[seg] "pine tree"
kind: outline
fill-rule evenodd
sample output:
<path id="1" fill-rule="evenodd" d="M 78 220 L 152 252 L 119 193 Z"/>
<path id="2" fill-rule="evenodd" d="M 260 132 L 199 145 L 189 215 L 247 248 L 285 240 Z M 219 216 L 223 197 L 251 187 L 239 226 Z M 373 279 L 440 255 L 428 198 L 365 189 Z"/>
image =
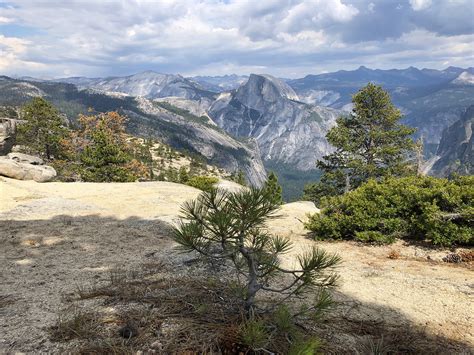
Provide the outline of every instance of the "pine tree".
<path id="1" fill-rule="evenodd" d="M 61 140 L 66 137 L 67 131 L 62 118 L 59 112 L 51 103 L 40 97 L 36 97 L 30 102 L 25 105 L 21 110 L 21 119 L 26 121 L 18 126 L 16 139 L 17 143 L 25 146 L 27 151 L 49 160 L 53 158 L 57 158 L 61 153 Z"/>
<path id="2" fill-rule="evenodd" d="M 323 291 L 328 287 L 333 286 L 337 278 L 331 269 L 341 261 L 338 256 L 329 254 L 315 247 L 308 250 L 297 258 L 299 264 L 296 269 L 287 269 L 281 266 L 279 257 L 292 249 L 290 240 L 269 234 L 264 225 L 271 218 L 280 206 L 261 189 L 251 188 L 233 193 L 215 188 L 204 192 L 195 200 L 187 202 L 182 206 L 182 221 L 174 230 L 174 239 L 184 251 L 199 253 L 211 262 L 227 262 L 236 270 L 239 277 L 237 281 L 242 287 L 242 304 L 249 314 L 255 308 L 257 292 L 265 291 L 273 294 L 271 307 L 276 307 L 293 296 L 301 295 L 306 291 Z M 289 278 L 282 279 L 283 274 Z"/>
<path id="3" fill-rule="evenodd" d="M 280 205 L 283 203 L 282 192 L 282 188 L 280 184 L 278 183 L 278 179 L 277 175 L 273 172 L 270 172 L 266 181 L 263 188 L 264 190 L 268 195 L 275 203 Z"/>
<path id="4" fill-rule="evenodd" d="M 124 123 L 126 118 L 115 112 L 109 112 L 95 116 L 80 116 L 79 121 L 82 126 L 82 130 L 80 134 L 84 146 L 79 156 L 82 167 L 81 177 L 84 181 L 107 182 L 126 182 L 135 181 L 138 177 L 147 175 L 147 167 L 133 158 L 130 146 L 126 139 Z"/>
<path id="5" fill-rule="evenodd" d="M 190 177 L 189 178 L 189 174 L 186 168 L 187 167 L 182 166 L 179 170 L 179 182 L 184 184 L 188 182 Z"/>
<path id="6" fill-rule="evenodd" d="M 326 135 L 329 142 L 335 147 L 335 151 L 317 162 L 317 167 L 324 171 L 320 182 L 306 187 L 305 192 L 305 197 L 317 202 L 323 195 L 334 195 L 341 194 L 357 187 L 364 182 L 372 178 L 377 179 L 387 176 L 403 176 L 410 175 L 416 172 L 416 168 L 409 163 L 407 158 L 414 152 L 415 144 L 410 136 L 414 133 L 414 129 L 399 123 L 402 116 L 400 111 L 392 104 L 389 94 L 379 86 L 370 83 L 353 96 L 352 100 L 354 107 L 350 115 L 338 117 L 336 124 Z"/>

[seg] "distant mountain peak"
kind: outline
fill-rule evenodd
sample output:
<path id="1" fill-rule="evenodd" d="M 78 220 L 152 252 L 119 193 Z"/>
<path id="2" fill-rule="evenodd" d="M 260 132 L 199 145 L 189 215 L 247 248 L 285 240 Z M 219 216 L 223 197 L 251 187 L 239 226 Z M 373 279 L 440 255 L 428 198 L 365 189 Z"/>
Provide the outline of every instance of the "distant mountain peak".
<path id="1" fill-rule="evenodd" d="M 134 75 L 142 73 L 145 74 L 145 73 L 156 74 L 162 74 L 160 73 L 159 73 L 153 70 L 149 69 L 150 70 L 146 70 L 135 74 Z"/>
<path id="2" fill-rule="evenodd" d="M 461 68 L 453 66 L 450 66 L 445 69 L 441 71 L 444 73 L 449 74 L 459 74 L 463 72 L 465 70 Z"/>
<path id="3" fill-rule="evenodd" d="M 274 101 L 279 97 L 286 98 L 292 100 L 299 100 L 298 96 L 294 90 L 286 83 L 279 79 L 267 74 L 251 74 L 247 82 L 241 86 L 238 90 L 241 94 L 245 93 L 255 95 L 261 95 L 265 99 L 269 101 Z"/>
<path id="4" fill-rule="evenodd" d="M 453 84 L 460 85 L 474 85 L 474 74 L 471 73 L 467 71 L 463 71 L 458 77 L 452 81 Z"/>

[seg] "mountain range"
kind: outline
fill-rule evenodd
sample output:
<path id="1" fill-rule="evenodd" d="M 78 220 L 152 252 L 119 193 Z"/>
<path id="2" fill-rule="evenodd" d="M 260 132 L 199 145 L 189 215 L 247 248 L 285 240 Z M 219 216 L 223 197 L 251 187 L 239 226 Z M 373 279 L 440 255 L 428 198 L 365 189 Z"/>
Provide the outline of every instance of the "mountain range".
<path id="1" fill-rule="evenodd" d="M 363 66 L 353 71 L 342 70 L 337 72 L 317 75 L 309 75 L 301 79 L 289 80 L 288 84 L 293 88 L 303 102 L 322 105 L 349 111 L 351 107 L 351 96 L 369 82 L 383 86 L 390 94 L 394 103 L 399 107 L 404 115 L 404 123 L 417 128 L 416 137 L 422 137 L 429 153 L 434 153 L 439 142 L 444 129 L 457 120 L 465 108 L 474 103 L 474 68 L 464 68 L 450 67 L 444 70 L 420 69 L 412 67 L 401 70 L 397 69 L 387 70 L 372 70 Z"/>
<path id="2" fill-rule="evenodd" d="M 404 123 L 417 128 L 416 137 L 423 137 L 427 158 L 437 155 L 438 146 L 446 129 L 455 123 L 470 105 L 474 105 L 474 68 L 467 69 L 452 67 L 442 70 L 409 68 L 405 69 L 377 70 L 361 67 L 356 70 L 312 75 L 299 79 L 284 80 L 264 74 L 186 77 L 149 71 L 123 77 L 92 78 L 76 77 L 47 81 L 30 78 L 14 79 L 3 77 L 0 81 L 0 104 L 20 104 L 32 96 L 45 96 L 58 105 L 73 121 L 75 115 L 90 106 L 98 111 L 119 109 L 129 116 L 129 128 L 139 135 L 151 134 L 165 140 L 173 146 L 198 152 L 207 159 L 232 171 L 244 170 L 252 183 L 261 183 L 265 173 L 262 165 L 282 173 L 309 172 L 308 179 L 314 179 L 315 161 L 332 150 L 324 137 L 339 115 L 347 114 L 351 108 L 351 96 L 370 81 L 382 85 L 391 95 L 392 99 L 404 115 Z M 226 158 L 231 151 L 231 158 Z"/>
<path id="3" fill-rule="evenodd" d="M 143 137 L 152 137 L 177 149 L 199 155 L 211 164 L 224 168 L 229 172 L 235 172 L 242 170 L 251 184 L 260 185 L 264 180 L 266 176 L 257 143 L 252 140 L 238 140 L 228 134 L 210 121 L 207 116 L 198 116 L 174 106 L 160 102 L 156 102 L 144 97 L 136 97 L 123 94 L 99 92 L 95 90 L 81 90 L 73 84 L 53 82 L 28 81 L 18 80 L 3 76 L 0 80 L 0 106 L 21 106 L 33 97 L 41 96 L 52 102 L 74 125 L 79 114 L 90 114 L 91 107 L 95 112 L 118 111 L 128 117 L 127 126 L 130 133 Z"/>

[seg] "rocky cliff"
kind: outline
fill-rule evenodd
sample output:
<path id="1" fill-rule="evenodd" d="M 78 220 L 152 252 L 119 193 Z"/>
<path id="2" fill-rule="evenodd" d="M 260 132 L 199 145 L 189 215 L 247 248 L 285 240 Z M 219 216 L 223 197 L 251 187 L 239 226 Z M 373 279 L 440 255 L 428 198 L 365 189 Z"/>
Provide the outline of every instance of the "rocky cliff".
<path id="1" fill-rule="evenodd" d="M 218 127 L 211 123 L 198 121 L 199 117 L 190 115 L 181 115 L 160 106 L 150 100 L 143 98 L 136 98 L 137 106 L 141 113 L 135 110 L 125 111 L 130 120 L 131 130 L 138 134 L 149 134 L 160 139 L 173 147 L 185 149 L 196 152 L 205 157 L 207 161 L 230 172 L 235 172 L 242 170 L 251 184 L 258 186 L 262 184 L 266 177 L 265 171 L 256 142 L 252 140 L 245 142 L 238 141 L 230 136 Z"/>
<path id="2" fill-rule="evenodd" d="M 452 173 L 457 173 L 465 175 L 470 174 L 474 174 L 474 137 L 473 133 L 474 125 L 474 104 L 465 111 L 459 120 L 444 130 L 436 155 L 436 160 L 431 169 L 430 174 L 438 176 L 447 176 Z"/>
<path id="3" fill-rule="evenodd" d="M 231 134 L 238 137 L 253 137 L 258 142 L 263 159 L 267 161 L 290 164 L 300 170 L 314 169 L 316 161 L 332 149 L 324 137 L 328 129 L 334 125 L 336 117 L 341 113 L 337 110 L 306 104 L 300 101 L 294 90 L 282 81 L 268 75 L 258 75 L 252 74 L 247 82 L 234 91 L 221 94 L 208 110 L 209 115 L 218 125 Z"/>

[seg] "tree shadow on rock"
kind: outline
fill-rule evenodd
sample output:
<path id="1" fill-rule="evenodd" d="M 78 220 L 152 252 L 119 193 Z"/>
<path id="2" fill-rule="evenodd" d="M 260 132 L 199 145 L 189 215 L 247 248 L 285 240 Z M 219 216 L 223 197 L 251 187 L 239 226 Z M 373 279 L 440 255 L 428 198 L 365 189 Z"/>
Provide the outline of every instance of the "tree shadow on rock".
<path id="1" fill-rule="evenodd" d="M 44 329 L 56 321 L 58 309 L 62 307 L 68 295 L 74 294 L 80 286 L 85 284 L 107 282 L 110 278 L 111 271 L 118 269 L 134 270 L 142 268 L 147 263 L 156 263 L 156 256 L 161 255 L 172 263 L 176 254 L 169 252 L 175 247 L 170 237 L 170 224 L 164 221 L 134 217 L 123 219 L 93 215 L 77 216 L 59 215 L 48 219 L 15 220 L 11 219 L 0 219 L 1 281 L 0 299 L 15 300 L 1 307 L 1 316 L 5 331 L 3 335 L 6 342 L 0 345 L 0 352 L 16 351 L 37 353 L 51 351 L 51 344 Z"/>

